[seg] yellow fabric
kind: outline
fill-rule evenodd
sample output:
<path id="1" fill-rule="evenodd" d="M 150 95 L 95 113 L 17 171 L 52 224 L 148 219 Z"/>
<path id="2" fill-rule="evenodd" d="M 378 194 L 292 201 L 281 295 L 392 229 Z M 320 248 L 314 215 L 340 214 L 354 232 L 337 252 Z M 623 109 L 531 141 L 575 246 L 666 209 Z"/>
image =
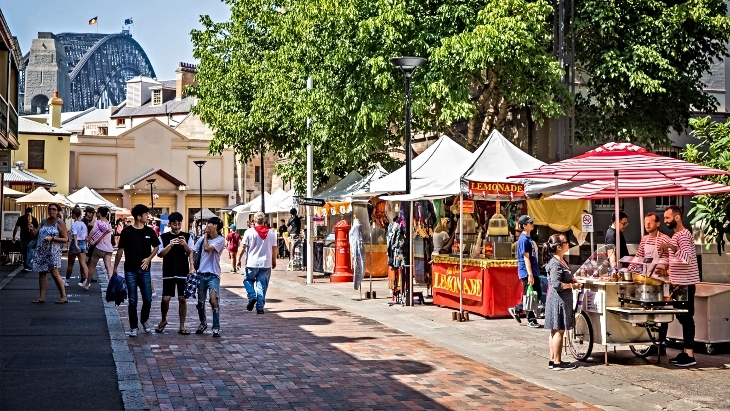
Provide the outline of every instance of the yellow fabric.
<path id="1" fill-rule="evenodd" d="M 315 213 L 319 216 L 331 215 L 344 214 L 352 212 L 352 207 L 350 202 L 332 202 L 328 201 L 323 207 L 318 207 Z"/>
<path id="2" fill-rule="evenodd" d="M 528 210 L 528 214 L 535 219 L 535 224 L 549 227 L 557 231 L 563 232 L 571 230 L 581 246 L 583 244 L 588 233 L 581 232 L 582 228 L 581 215 L 589 207 L 588 200 L 546 200 L 545 197 L 538 200 L 527 200 Z"/>
<path id="3" fill-rule="evenodd" d="M 468 266 L 473 266 L 482 268 L 499 267 L 517 267 L 517 260 L 510 259 L 506 260 L 477 259 L 472 258 L 463 258 L 463 265 Z M 442 263 L 458 265 L 459 263 L 459 257 L 456 257 L 448 255 L 433 255 L 432 259 L 434 263 Z"/>

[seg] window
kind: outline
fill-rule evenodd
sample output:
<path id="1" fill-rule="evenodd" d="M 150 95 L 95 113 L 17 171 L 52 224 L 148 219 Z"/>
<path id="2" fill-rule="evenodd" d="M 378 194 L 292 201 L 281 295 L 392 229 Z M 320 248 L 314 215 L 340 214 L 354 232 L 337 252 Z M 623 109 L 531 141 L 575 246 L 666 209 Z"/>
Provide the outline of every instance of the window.
<path id="1" fill-rule="evenodd" d="M 28 169 L 44 169 L 45 140 L 28 140 Z"/>
<path id="2" fill-rule="evenodd" d="M 152 90 L 152 105 L 160 105 L 162 102 L 162 91 L 163 90 L 160 89 L 156 90 Z"/>
<path id="3" fill-rule="evenodd" d="M 116 126 L 119 127 L 124 127 L 125 125 L 125 118 L 117 118 L 116 121 Z"/>
<path id="4" fill-rule="evenodd" d="M 661 211 L 666 210 L 666 208 L 672 205 L 680 205 L 680 196 L 664 196 L 662 197 L 656 197 L 656 202 L 655 206 L 657 211 Z M 679 158 L 679 148 L 675 147 L 666 147 L 659 150 L 656 150 L 655 153 L 664 156 L 676 159 Z"/>
<path id="5" fill-rule="evenodd" d="M 261 170 L 260 166 L 255 166 L 254 175 L 255 180 L 254 178 L 255 183 L 260 183 L 261 181 L 261 175 L 260 177 Z"/>

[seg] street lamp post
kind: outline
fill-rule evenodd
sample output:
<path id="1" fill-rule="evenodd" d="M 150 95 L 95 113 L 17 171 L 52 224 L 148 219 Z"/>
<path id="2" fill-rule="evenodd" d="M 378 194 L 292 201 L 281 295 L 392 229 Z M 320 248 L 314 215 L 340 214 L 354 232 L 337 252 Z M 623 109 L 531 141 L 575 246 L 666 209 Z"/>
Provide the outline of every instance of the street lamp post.
<path id="1" fill-rule="evenodd" d="M 151 205 L 150 210 L 154 216 L 154 202 L 153 187 L 153 183 L 157 180 L 153 178 L 146 180 L 150 187 L 150 193 Z"/>
<path id="2" fill-rule="evenodd" d="M 411 190 L 411 178 L 412 174 L 411 169 L 412 156 L 411 139 L 411 114 L 410 83 L 411 77 L 415 70 L 426 62 L 426 58 L 416 57 L 397 57 L 389 59 L 391 63 L 402 72 L 405 78 L 405 90 L 406 94 L 405 109 L 405 127 L 406 181 L 406 194 L 410 194 Z M 408 265 L 404 273 L 403 283 L 406 284 L 406 306 L 412 306 L 412 270 L 413 266 L 412 261 L 412 229 L 411 212 L 408 212 L 406 218 L 404 250 L 408 250 Z"/>
<path id="3" fill-rule="evenodd" d="M 202 236 L 202 222 L 203 214 L 202 209 L 203 211 L 202 200 L 202 168 L 206 162 L 205 160 L 197 160 L 193 162 L 199 169 L 199 189 L 200 211 L 200 216 L 198 224 L 199 232 Z"/>
<path id="4" fill-rule="evenodd" d="M 247 202 L 250 202 L 251 201 L 251 197 L 252 193 L 256 190 L 252 189 L 247 189 L 246 191 L 248 194 L 248 198 Z"/>

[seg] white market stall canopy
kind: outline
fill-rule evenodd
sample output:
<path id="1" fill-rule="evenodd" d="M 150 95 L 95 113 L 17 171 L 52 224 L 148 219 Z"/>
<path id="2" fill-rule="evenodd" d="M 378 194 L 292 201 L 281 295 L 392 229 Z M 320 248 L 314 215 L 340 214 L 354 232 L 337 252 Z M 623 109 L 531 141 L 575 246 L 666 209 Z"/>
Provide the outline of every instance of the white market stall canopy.
<path id="1" fill-rule="evenodd" d="M 335 184 L 325 190 L 315 193 L 314 196 L 315 198 L 330 199 L 338 199 L 346 192 L 348 187 L 356 183 L 364 177 L 356 171 L 351 171 L 350 173 Z"/>
<path id="2" fill-rule="evenodd" d="M 109 202 L 100 198 L 92 192 L 92 190 L 85 186 L 66 197 L 72 202 L 81 206 L 91 206 L 95 207 L 104 206 L 109 207 L 110 203 Z"/>
<path id="3" fill-rule="evenodd" d="M 3 187 L 3 197 L 16 198 L 22 197 L 26 195 L 27 193 L 12 189 L 13 188 L 7 187 Z"/>
<path id="4" fill-rule="evenodd" d="M 43 187 L 38 187 L 36 190 L 20 198 L 16 199 L 16 203 L 35 204 L 46 204 L 55 203 L 59 200 L 51 194 L 48 190 Z"/>
<path id="5" fill-rule="evenodd" d="M 202 212 L 203 218 L 204 219 L 206 220 L 216 216 L 215 214 L 211 212 L 208 208 L 203 208 Z M 201 213 L 199 210 L 198 212 L 194 214 L 194 218 L 199 219 L 201 214 Z"/>
<path id="6" fill-rule="evenodd" d="M 445 135 L 412 160 L 412 171 L 411 192 L 421 192 L 425 195 L 430 195 L 429 191 L 449 191 L 450 184 L 457 188 L 455 192 L 448 193 L 444 195 L 458 194 L 458 176 L 454 175 L 455 179 L 447 177 L 445 170 L 458 169 L 457 165 L 462 164 L 467 161 L 471 153 Z M 386 176 L 370 183 L 369 192 L 373 194 L 405 191 L 405 180 L 406 176 L 405 165 Z M 436 184 L 446 187 L 438 187 L 433 185 Z"/>
<path id="7" fill-rule="evenodd" d="M 249 202 L 234 208 L 233 211 L 237 213 L 248 212 L 254 212 L 260 210 L 261 198 L 261 194 Z M 264 201 L 268 200 L 272 196 L 268 192 L 264 191 Z M 256 204 L 258 204 L 258 208 L 254 211 L 251 208 Z M 267 207 L 268 210 L 268 203 L 266 203 Z"/>

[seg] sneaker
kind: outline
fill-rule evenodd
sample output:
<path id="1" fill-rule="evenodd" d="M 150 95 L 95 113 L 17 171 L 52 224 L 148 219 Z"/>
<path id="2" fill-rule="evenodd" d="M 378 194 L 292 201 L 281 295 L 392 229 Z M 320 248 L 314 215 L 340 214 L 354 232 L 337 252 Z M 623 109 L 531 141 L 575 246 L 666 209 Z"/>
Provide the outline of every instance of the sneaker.
<path id="1" fill-rule="evenodd" d="M 263 314 L 265 313 L 264 310 L 257 310 L 257 314 Z"/>
<path id="2" fill-rule="evenodd" d="M 527 326 L 531 328 L 539 328 L 543 327 L 536 321 L 528 321 L 528 325 Z"/>
<path id="3" fill-rule="evenodd" d="M 64 281 L 64 286 L 67 287 L 69 286 L 69 281 L 70 280 L 66 279 Z"/>
<path id="4" fill-rule="evenodd" d="M 247 305 L 247 309 L 248 311 L 252 311 L 257 302 L 257 299 L 250 299 Z"/>
<path id="5" fill-rule="evenodd" d="M 217 338 L 221 337 L 220 333 L 218 328 L 213 328 L 212 331 L 213 334 L 211 335 L 215 338 Z"/>
<path id="6" fill-rule="evenodd" d="M 674 364 L 675 364 L 682 360 L 686 357 L 688 357 L 688 356 L 685 352 L 681 352 L 680 354 L 675 357 L 671 359 L 669 359 L 669 363 Z"/>
<path id="7" fill-rule="evenodd" d="M 677 361 L 678 362 L 672 363 L 676 366 L 681 367 L 685 367 L 695 365 L 697 364 L 695 357 L 691 357 L 685 354 L 685 356 Z"/>
<path id="8" fill-rule="evenodd" d="M 203 323 L 201 323 L 195 332 L 197 334 L 203 334 L 203 333 L 207 328 L 208 327 L 207 324 Z"/>
<path id="9" fill-rule="evenodd" d="M 133 328 L 130 333 L 129 336 L 130 337 L 137 337 L 138 333 L 138 329 L 137 328 Z"/>
<path id="10" fill-rule="evenodd" d="M 519 315 L 516 311 L 514 307 L 510 307 L 508 310 L 509 314 L 519 323 L 521 323 L 521 320 Z"/>
<path id="11" fill-rule="evenodd" d="M 141 324 L 144 332 L 149 334 L 150 333 L 152 332 L 152 328 L 149 326 L 147 322 L 144 322 Z"/>
<path id="12" fill-rule="evenodd" d="M 552 370 L 558 371 L 563 370 L 568 370 L 575 369 L 577 366 L 575 364 L 564 362 L 559 363 L 561 364 L 554 364 Z"/>
<path id="13" fill-rule="evenodd" d="M 548 369 L 549 367 L 549 369 L 553 369 L 554 365 L 554 362 L 553 361 L 549 361 Z"/>
<path id="14" fill-rule="evenodd" d="M 156 298 L 157 297 L 157 293 L 155 292 L 154 291 L 151 295 L 152 298 Z"/>

